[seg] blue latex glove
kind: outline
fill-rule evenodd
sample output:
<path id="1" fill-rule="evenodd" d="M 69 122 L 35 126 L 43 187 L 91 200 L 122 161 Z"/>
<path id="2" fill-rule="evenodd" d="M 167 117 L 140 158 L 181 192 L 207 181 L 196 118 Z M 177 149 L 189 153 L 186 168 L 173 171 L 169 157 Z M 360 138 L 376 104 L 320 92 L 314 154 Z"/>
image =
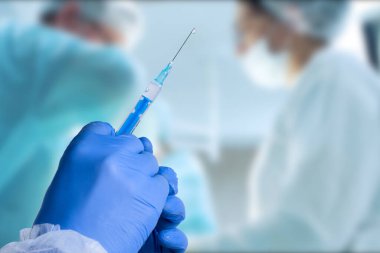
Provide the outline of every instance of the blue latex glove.
<path id="1" fill-rule="evenodd" d="M 169 185 L 164 176 L 158 174 L 159 168 L 156 160 L 151 152 L 146 152 L 144 145 L 148 143 L 147 139 L 140 140 L 133 136 L 115 136 L 115 131 L 109 124 L 97 122 L 87 125 L 71 143 L 63 155 L 56 175 L 46 194 L 42 207 L 34 224 L 52 223 L 60 225 L 62 229 L 74 230 L 101 243 L 104 248 L 110 253 L 131 252 L 138 252 L 150 235 L 157 223 L 164 207 L 169 193 Z"/>
<path id="2" fill-rule="evenodd" d="M 185 209 L 182 201 L 178 198 L 174 196 L 169 196 L 158 224 L 156 230 L 158 234 L 157 236 L 159 244 L 161 248 L 161 252 L 166 253 L 166 252 L 175 253 L 181 253 L 185 252 L 188 245 L 187 237 L 185 235 L 181 230 L 177 229 L 177 226 L 184 220 L 185 216 Z"/>
<path id="3" fill-rule="evenodd" d="M 184 253 L 188 245 L 187 236 L 176 227 L 185 219 L 185 208 L 183 202 L 177 197 L 175 195 L 178 191 L 178 183 L 177 176 L 171 168 L 164 167 L 160 167 L 160 174 L 168 180 L 170 187 L 170 195 L 168 198 L 156 228 L 150 236 L 139 253 L 153 253 L 151 252 L 160 253 Z"/>
<path id="4" fill-rule="evenodd" d="M 164 253 L 168 252 L 179 253 L 185 252 L 188 245 L 187 238 L 184 233 L 176 228 L 185 218 L 185 207 L 182 201 L 175 196 L 178 192 L 178 181 L 176 173 L 171 168 L 165 167 L 160 167 L 159 174 L 165 177 L 169 183 L 170 189 L 166 203 L 156 228 L 152 233 L 140 251 L 140 253 Z M 141 138 L 141 140 L 144 144 L 146 152 L 153 153 L 153 148 L 150 142 L 146 138 Z"/>

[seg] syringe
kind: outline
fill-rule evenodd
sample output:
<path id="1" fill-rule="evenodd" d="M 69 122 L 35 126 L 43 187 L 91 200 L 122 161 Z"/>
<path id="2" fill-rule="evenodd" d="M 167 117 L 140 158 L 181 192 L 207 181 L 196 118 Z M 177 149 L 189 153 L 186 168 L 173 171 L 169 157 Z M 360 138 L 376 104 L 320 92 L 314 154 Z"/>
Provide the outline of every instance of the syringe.
<path id="1" fill-rule="evenodd" d="M 140 99 L 120 129 L 117 133 L 117 135 L 123 135 L 132 134 L 136 128 L 139 124 L 143 116 L 146 112 L 150 106 L 158 96 L 160 94 L 162 87 L 172 68 L 175 60 L 193 33 L 194 34 L 196 31 L 194 27 L 173 58 L 170 62 L 160 73 L 154 80 L 150 82 L 142 95 Z"/>

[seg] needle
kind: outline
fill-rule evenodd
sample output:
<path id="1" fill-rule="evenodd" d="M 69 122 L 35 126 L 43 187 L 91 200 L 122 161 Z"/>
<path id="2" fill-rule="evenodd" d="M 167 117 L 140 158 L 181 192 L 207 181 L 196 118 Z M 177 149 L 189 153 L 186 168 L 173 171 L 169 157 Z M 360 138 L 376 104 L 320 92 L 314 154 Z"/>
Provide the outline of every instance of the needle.
<path id="1" fill-rule="evenodd" d="M 185 41 L 184 41 L 182 45 L 172 60 L 171 63 L 173 63 L 183 48 L 184 46 L 192 35 L 192 34 L 196 33 L 196 29 L 194 28 L 193 28 L 190 33 L 187 37 Z"/>

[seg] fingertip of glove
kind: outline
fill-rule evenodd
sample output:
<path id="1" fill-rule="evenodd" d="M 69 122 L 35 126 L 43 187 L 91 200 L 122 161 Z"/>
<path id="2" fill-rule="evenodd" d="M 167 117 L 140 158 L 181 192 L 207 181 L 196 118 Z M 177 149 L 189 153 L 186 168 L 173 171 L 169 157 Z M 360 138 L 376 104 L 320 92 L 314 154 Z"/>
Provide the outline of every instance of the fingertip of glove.
<path id="1" fill-rule="evenodd" d="M 169 185 L 169 195 L 176 195 L 178 192 L 178 180 L 177 175 L 174 171 L 174 170 L 168 167 L 165 167 L 163 166 L 159 168 L 159 170 L 158 174 L 162 176 L 168 181 Z"/>
<path id="2" fill-rule="evenodd" d="M 184 251 L 183 252 L 187 249 L 188 245 L 188 240 L 186 236 L 181 230 L 177 229 L 171 229 L 167 230 L 164 230 L 160 232 L 159 232 L 158 236 L 160 244 L 165 248 L 166 248 L 180 252 Z"/>
<path id="3" fill-rule="evenodd" d="M 170 222 L 178 224 L 184 220 L 186 215 L 185 212 L 185 208 L 184 204 L 180 198 L 173 196 L 169 196 L 165 205 L 162 213 L 162 217 Z"/>

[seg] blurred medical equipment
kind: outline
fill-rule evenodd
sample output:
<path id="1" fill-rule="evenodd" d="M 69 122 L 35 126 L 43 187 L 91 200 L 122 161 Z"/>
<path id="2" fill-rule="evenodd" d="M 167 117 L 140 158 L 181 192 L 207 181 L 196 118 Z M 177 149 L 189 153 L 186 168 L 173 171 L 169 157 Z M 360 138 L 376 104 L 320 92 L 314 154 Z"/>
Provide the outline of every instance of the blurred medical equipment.
<path id="1" fill-rule="evenodd" d="M 194 34 L 196 31 L 194 27 L 173 58 L 170 62 L 160 73 L 147 87 L 141 97 L 139 101 L 136 105 L 134 109 L 129 116 L 120 129 L 117 133 L 118 135 L 125 134 L 132 134 L 140 122 L 143 116 L 150 106 L 158 96 L 160 93 L 165 81 L 170 73 L 173 66 L 175 60 L 193 33 Z"/>
<path id="2" fill-rule="evenodd" d="M 334 37 L 339 30 L 342 21 L 346 13 L 349 4 L 347 0 L 332 1 L 320 0 L 307 1 L 299 0 L 284 0 L 282 1 L 262 1 L 265 8 L 275 16 L 293 28 L 298 32 L 302 34 L 307 34 L 316 38 L 324 40 L 329 40 Z"/>
<path id="3" fill-rule="evenodd" d="M 91 21 L 107 25 L 118 30 L 120 33 L 124 34 L 127 40 L 126 43 L 128 49 L 133 48 L 138 42 L 142 35 L 144 28 L 144 21 L 143 16 L 138 7 L 134 1 L 117 1 L 101 0 L 87 1 L 75 0 L 79 5 L 79 9 L 84 18 Z M 69 0 L 47 0 L 42 15 L 46 17 L 55 13 L 65 4 L 69 2 Z"/>

